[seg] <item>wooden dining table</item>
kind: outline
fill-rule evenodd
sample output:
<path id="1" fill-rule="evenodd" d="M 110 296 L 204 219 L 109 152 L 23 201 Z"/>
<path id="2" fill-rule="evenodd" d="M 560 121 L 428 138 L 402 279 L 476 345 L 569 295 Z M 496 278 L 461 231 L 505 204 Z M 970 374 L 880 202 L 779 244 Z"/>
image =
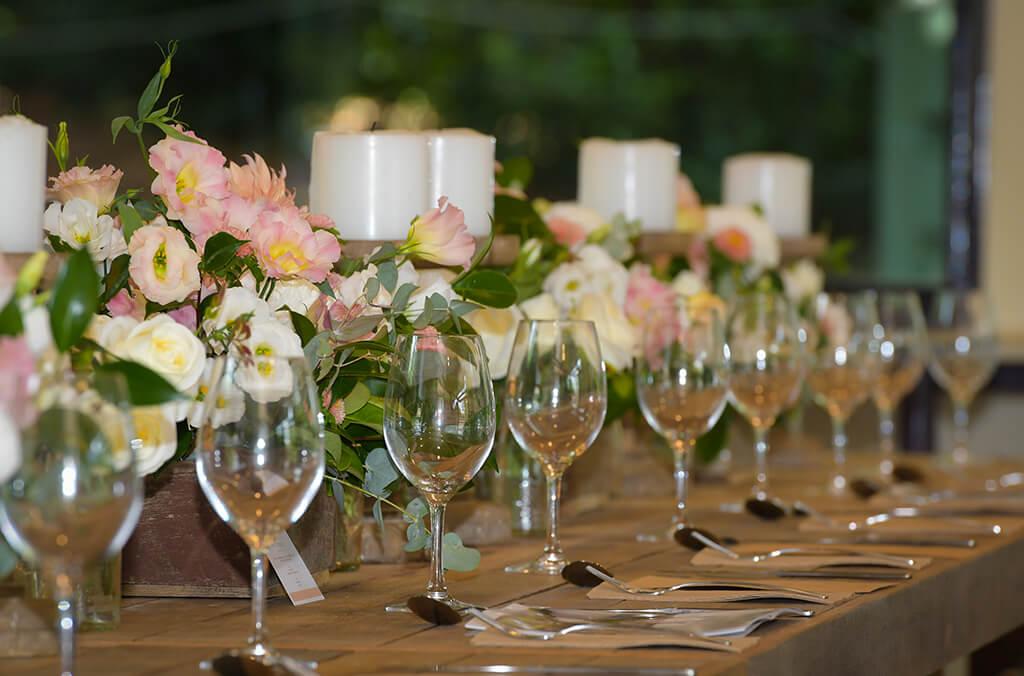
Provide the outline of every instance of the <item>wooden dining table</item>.
<path id="1" fill-rule="evenodd" d="M 423 592 L 428 573 L 426 563 L 366 565 L 354 572 L 333 574 L 324 588 L 325 600 L 297 607 L 284 598 L 270 600 L 266 623 L 275 646 L 295 657 L 317 661 L 320 674 L 518 673 L 509 667 L 529 667 L 528 673 L 696 674 L 819 675 L 830 674 L 927 675 L 1024 625 L 1024 529 L 1007 528 L 1002 535 L 978 538 L 977 545 L 950 558 L 938 558 L 907 581 L 818 610 L 812 618 L 774 622 L 755 631 L 759 643 L 738 655 L 690 649 L 572 649 L 526 640 L 519 647 L 477 647 L 465 626 L 430 626 L 412 614 L 386 613 L 384 607 Z M 126 598 L 119 628 L 80 636 L 80 674 L 197 674 L 199 661 L 244 644 L 250 622 L 248 601 L 236 599 Z M 568 520 L 561 532 L 568 557 L 597 561 L 623 579 L 682 571 L 694 553 L 670 541 L 638 542 L 636 533 L 664 531 L 671 509 L 670 498 L 611 499 L 603 508 Z M 542 543 L 536 538 L 519 538 L 505 544 L 483 547 L 480 567 L 471 573 L 448 573 L 449 586 L 456 597 L 488 608 L 514 602 L 571 608 L 607 607 L 612 602 L 587 599 L 586 591 L 555 577 L 504 573 L 504 566 L 537 555 Z M 692 492 L 691 518 L 709 531 L 744 541 L 806 541 L 794 517 L 766 523 L 749 514 L 722 511 L 721 503 L 735 503 L 747 495 L 749 483 L 698 484 Z M 8 675 L 58 673 L 55 658 L 0 659 L 0 673 Z M 777 484 L 781 490 L 797 490 L 802 484 L 824 486 L 824 473 L 803 471 Z M 1011 524 L 1010 517 L 983 517 Z M 812 491 L 808 501 L 824 504 Z"/>

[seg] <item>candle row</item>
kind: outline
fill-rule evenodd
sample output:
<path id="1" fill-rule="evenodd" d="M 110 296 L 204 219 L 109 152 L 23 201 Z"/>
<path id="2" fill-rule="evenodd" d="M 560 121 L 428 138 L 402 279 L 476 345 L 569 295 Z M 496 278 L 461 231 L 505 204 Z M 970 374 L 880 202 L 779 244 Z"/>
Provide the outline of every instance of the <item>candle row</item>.
<path id="1" fill-rule="evenodd" d="M 310 210 L 331 216 L 343 238 L 354 240 L 404 240 L 412 219 L 434 207 L 442 195 L 464 211 L 470 234 L 487 236 L 493 214 L 495 138 L 469 129 L 447 129 L 420 133 L 411 131 L 377 131 L 361 133 L 316 132 L 313 143 L 310 195 Z M 640 220 L 645 231 L 671 231 L 675 229 L 680 146 L 658 139 L 627 141 L 593 138 L 583 141 L 579 155 L 578 198 L 583 205 L 591 207 L 609 219 L 620 213 L 630 220 Z M 4 225 L 0 230 L 0 252 L 31 252 L 41 248 L 46 171 L 46 128 L 19 116 L 0 117 L 0 204 L 4 204 Z M 781 235 L 796 237 L 809 233 L 811 182 L 811 164 L 805 158 L 782 154 L 747 154 L 730 157 L 723 166 L 723 203 L 759 206 L 769 224 Z"/>
<path id="2" fill-rule="evenodd" d="M 364 133 L 317 132 L 314 136 L 310 190 L 310 207 L 313 212 L 326 214 L 333 218 L 343 238 L 359 240 L 400 240 L 405 238 L 411 221 L 437 204 L 442 195 L 463 210 L 470 235 L 484 236 L 488 234 L 493 213 L 495 138 L 467 129 L 447 129 L 422 133 L 406 131 L 376 131 Z"/>

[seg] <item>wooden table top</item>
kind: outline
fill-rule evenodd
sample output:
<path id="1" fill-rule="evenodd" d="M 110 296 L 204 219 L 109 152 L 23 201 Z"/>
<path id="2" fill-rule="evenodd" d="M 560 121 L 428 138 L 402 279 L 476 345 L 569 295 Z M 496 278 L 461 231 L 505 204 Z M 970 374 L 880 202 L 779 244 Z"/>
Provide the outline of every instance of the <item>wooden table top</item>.
<path id="1" fill-rule="evenodd" d="M 426 564 L 372 565 L 355 572 L 333 575 L 325 589 L 325 601 L 293 608 L 285 598 L 270 601 L 267 620 L 273 644 L 292 655 L 319 661 L 321 674 L 444 673 L 445 665 L 565 665 L 599 667 L 613 673 L 694 668 L 700 674 L 871 674 L 875 676 L 927 674 L 1024 624 L 1024 533 L 1023 529 L 985 540 L 959 560 L 938 559 L 911 580 L 825 610 L 808 620 L 775 623 L 758 630 L 759 645 L 737 656 L 693 650 L 581 650 L 529 645 L 513 649 L 480 648 L 470 645 L 469 634 L 462 626 L 431 627 L 409 614 L 386 614 L 383 607 L 422 592 L 428 575 Z M 250 623 L 248 601 L 224 599 L 126 599 L 120 629 L 80 636 L 80 674 L 196 674 L 198 661 L 244 644 Z M 598 561 L 623 578 L 673 570 L 685 565 L 692 554 L 671 543 L 637 543 L 634 534 L 666 527 L 670 502 L 661 498 L 622 500 L 564 525 L 563 542 L 568 556 Z M 509 544 L 484 548 L 481 568 L 471 573 L 449 573 L 449 585 L 454 596 L 488 607 L 516 601 L 567 607 L 600 607 L 600 602 L 586 600 L 585 591 L 553 578 L 502 573 L 503 566 L 536 556 L 542 543 L 535 539 L 521 539 Z M 750 540 L 793 539 L 794 521 L 765 524 L 748 515 L 721 513 L 718 503 L 745 495 L 745 486 L 695 486 L 693 520 L 717 533 Z M 0 672 L 11 675 L 57 673 L 53 659 L 5 660 Z"/>

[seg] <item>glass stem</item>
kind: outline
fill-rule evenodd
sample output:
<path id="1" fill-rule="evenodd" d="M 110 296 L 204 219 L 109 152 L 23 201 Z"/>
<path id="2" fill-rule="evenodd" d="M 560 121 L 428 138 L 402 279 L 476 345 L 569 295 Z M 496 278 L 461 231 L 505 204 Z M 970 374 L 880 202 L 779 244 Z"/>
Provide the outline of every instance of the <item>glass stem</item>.
<path id="1" fill-rule="evenodd" d="M 691 473 L 694 442 L 692 440 L 676 439 L 673 444 L 675 491 L 676 502 L 675 511 L 672 522 L 672 528 L 673 532 L 688 525 L 686 513 L 689 480 Z"/>
<path id="2" fill-rule="evenodd" d="M 969 458 L 969 414 L 967 404 L 957 403 L 954 406 L 954 440 L 953 459 L 955 464 L 961 466 L 968 464 Z"/>
<path id="3" fill-rule="evenodd" d="M 248 642 L 253 655 L 266 655 L 269 651 L 268 639 L 264 623 L 264 614 L 266 602 L 266 572 L 267 558 L 264 550 L 251 549 L 251 601 L 252 631 Z"/>
<path id="4" fill-rule="evenodd" d="M 753 429 L 755 444 L 755 483 L 753 493 L 758 497 L 762 498 L 767 497 L 769 488 L 768 484 L 767 469 L 767 457 L 769 449 L 768 435 L 770 426 L 766 427 L 758 427 Z"/>
<path id="5" fill-rule="evenodd" d="M 880 471 L 883 477 L 887 480 L 891 478 L 895 461 L 895 427 L 893 417 L 893 411 L 889 409 L 878 408 L 879 420 L 880 444 L 882 457 L 880 465 Z"/>
<path id="6" fill-rule="evenodd" d="M 429 512 L 431 528 L 431 542 L 432 546 L 431 559 L 431 574 L 427 589 L 427 597 L 444 602 L 448 599 L 448 591 L 446 583 L 443 562 L 443 541 L 444 535 L 445 505 L 429 503 Z"/>
<path id="7" fill-rule="evenodd" d="M 847 480 L 845 471 L 846 465 L 846 457 L 847 437 L 845 431 L 845 421 L 837 417 L 832 418 L 833 435 L 832 440 L 834 459 L 834 469 L 831 482 L 831 489 L 833 493 L 844 493 L 847 487 Z"/>
<path id="8" fill-rule="evenodd" d="M 61 667 L 61 676 L 72 676 L 74 671 L 76 648 L 76 609 L 74 589 L 74 584 L 69 574 L 65 571 L 60 571 L 54 576 L 58 615 L 58 632 Z"/>
<path id="9" fill-rule="evenodd" d="M 543 557 L 544 561 L 553 565 L 562 563 L 563 553 L 559 541 L 558 529 L 559 525 L 559 510 L 562 478 L 560 474 L 547 474 L 548 495 L 547 497 L 548 519 L 547 537 Z"/>

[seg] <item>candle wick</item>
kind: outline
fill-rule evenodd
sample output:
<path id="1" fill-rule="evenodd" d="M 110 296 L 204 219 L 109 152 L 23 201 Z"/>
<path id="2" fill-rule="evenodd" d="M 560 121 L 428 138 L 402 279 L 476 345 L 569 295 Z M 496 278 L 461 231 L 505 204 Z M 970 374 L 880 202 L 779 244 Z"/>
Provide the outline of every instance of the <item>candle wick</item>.
<path id="1" fill-rule="evenodd" d="M 376 130 L 378 123 L 379 122 L 375 120 L 371 125 L 369 132 L 373 132 Z"/>

